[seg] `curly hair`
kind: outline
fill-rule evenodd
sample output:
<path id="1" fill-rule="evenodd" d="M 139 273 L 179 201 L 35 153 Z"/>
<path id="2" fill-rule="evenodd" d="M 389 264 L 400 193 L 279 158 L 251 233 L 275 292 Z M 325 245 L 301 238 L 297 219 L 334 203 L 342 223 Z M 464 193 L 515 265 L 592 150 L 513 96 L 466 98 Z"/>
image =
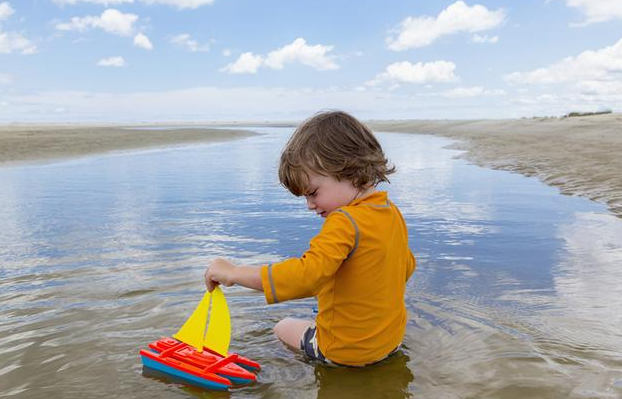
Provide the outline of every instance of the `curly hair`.
<path id="1" fill-rule="evenodd" d="M 380 145 L 371 130 L 352 116 L 342 111 L 331 111 L 319 113 L 302 123 L 295 131 L 286 145 L 281 155 L 278 174 L 280 182 L 293 194 L 297 196 L 306 195 L 310 171 L 327 176 L 331 176 L 339 180 L 349 180 L 356 188 L 363 188 L 376 185 L 383 181 L 389 183 L 388 175 L 396 172 L 395 167 L 390 165 Z"/>

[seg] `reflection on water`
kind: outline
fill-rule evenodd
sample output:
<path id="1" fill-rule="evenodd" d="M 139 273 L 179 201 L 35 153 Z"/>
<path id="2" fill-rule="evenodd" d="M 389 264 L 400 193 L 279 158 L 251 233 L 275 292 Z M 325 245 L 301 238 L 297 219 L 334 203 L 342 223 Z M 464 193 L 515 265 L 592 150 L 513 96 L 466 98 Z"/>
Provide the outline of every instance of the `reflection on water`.
<path id="1" fill-rule="evenodd" d="M 457 151 L 443 149 L 448 140 L 418 135 L 379 134 L 380 140 L 399 171 L 388 188 L 391 198 L 400 206 L 410 228 L 411 245 L 420 263 L 407 288 L 408 327 L 402 351 L 377 365 L 363 369 L 337 368 L 313 364 L 283 347 L 271 332 L 275 323 L 283 317 L 314 318 L 312 298 L 267 307 L 262 295 L 236 286 L 226 290 L 233 322 L 232 349 L 263 364 L 258 382 L 226 393 L 204 392 L 143 371 L 137 350 L 154 339 L 174 333 L 194 307 L 203 289 L 201 277 L 208 258 L 227 255 L 241 262 L 259 264 L 301 254 L 322 222 L 306 210 L 304 201 L 290 196 L 278 183 L 276 173 L 278 155 L 292 129 L 261 129 L 265 135 L 226 143 L 94 157 L 51 164 L 0 168 L 0 397 L 127 397 L 286 398 L 409 397 L 489 398 L 613 398 L 622 397 L 622 279 L 622 222 L 606 213 L 605 208 L 580 198 L 565 197 L 535 180 L 506 172 L 483 169 L 453 158 Z"/>
<path id="2" fill-rule="evenodd" d="M 335 398 L 346 399 L 356 399 L 370 397 L 370 393 L 378 393 L 380 397 L 397 399 L 414 397 L 408 386 L 415 379 L 408 365 L 410 359 L 403 351 L 399 351 L 387 359 L 377 364 L 363 368 L 328 367 L 319 365 L 314 368 L 314 372 L 317 385 L 317 399 Z"/>

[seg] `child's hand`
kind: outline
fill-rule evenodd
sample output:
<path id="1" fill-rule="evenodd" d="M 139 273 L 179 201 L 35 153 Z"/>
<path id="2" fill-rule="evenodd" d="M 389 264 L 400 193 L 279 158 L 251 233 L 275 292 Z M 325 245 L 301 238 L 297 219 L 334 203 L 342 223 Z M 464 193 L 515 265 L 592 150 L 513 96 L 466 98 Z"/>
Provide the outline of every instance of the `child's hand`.
<path id="1" fill-rule="evenodd" d="M 220 284 L 227 286 L 235 285 L 234 277 L 236 266 L 230 262 L 222 258 L 216 258 L 210 262 L 210 264 L 205 272 L 205 281 L 208 291 L 211 292 Z"/>

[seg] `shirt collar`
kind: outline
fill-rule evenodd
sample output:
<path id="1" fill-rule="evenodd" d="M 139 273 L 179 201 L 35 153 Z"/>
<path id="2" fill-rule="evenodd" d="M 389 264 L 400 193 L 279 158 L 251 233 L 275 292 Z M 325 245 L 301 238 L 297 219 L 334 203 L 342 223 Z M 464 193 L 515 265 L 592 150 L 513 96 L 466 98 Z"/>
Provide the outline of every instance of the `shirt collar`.
<path id="1" fill-rule="evenodd" d="M 388 196 L 386 191 L 377 191 L 364 197 L 358 198 L 352 201 L 348 206 L 355 206 L 360 204 L 381 205 L 386 205 L 388 202 Z"/>

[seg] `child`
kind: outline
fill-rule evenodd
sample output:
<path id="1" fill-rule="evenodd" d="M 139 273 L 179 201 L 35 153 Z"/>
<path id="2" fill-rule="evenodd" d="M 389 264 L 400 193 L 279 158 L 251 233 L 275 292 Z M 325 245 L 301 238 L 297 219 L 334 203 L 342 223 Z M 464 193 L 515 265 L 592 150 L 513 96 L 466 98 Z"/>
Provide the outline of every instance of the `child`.
<path id="1" fill-rule="evenodd" d="M 394 172 L 372 132 L 355 118 L 343 112 L 327 112 L 316 115 L 297 128 L 282 152 L 279 169 L 279 180 L 295 196 L 305 196 L 308 208 L 325 219 L 322 229 L 311 241 L 309 249 L 299 258 L 293 258 L 261 267 L 237 266 L 223 259 L 213 260 L 205 273 L 206 285 L 211 292 L 218 283 L 227 286 L 237 284 L 264 292 L 267 302 L 271 304 L 288 300 L 316 296 L 318 301 L 318 313 L 315 321 L 286 318 L 275 325 L 275 333 L 280 340 L 292 348 L 298 348 L 310 358 L 341 365 L 362 366 L 378 362 L 397 350 L 404 336 L 407 318 L 404 300 L 405 285 L 415 268 L 415 259 L 409 249 L 407 228 L 400 212 L 383 191 L 376 191 L 376 186 Z"/>

